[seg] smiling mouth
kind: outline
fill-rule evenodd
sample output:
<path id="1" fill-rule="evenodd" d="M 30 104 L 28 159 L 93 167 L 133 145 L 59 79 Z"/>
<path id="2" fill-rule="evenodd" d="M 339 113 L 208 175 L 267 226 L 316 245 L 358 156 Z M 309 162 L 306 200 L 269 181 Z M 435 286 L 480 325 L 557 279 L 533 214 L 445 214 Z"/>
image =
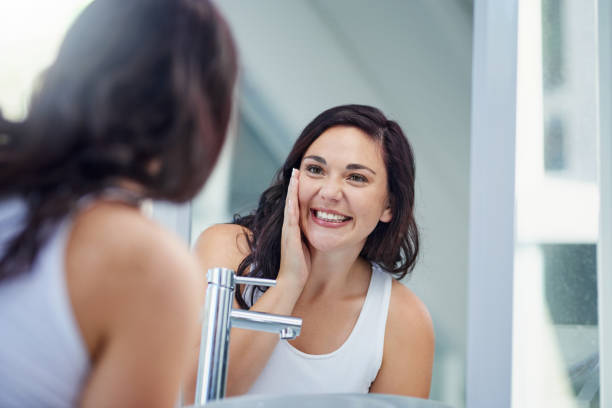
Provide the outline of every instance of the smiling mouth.
<path id="1" fill-rule="evenodd" d="M 352 219 L 352 217 L 345 216 L 340 214 L 313 209 L 311 209 L 311 214 L 319 220 L 327 222 L 338 223 L 342 223 Z"/>

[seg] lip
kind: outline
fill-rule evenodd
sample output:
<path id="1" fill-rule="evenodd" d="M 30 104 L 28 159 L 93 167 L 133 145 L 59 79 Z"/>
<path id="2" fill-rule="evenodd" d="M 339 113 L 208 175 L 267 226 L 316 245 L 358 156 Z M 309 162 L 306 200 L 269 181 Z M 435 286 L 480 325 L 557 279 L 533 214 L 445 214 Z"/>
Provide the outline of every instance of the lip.
<path id="1" fill-rule="evenodd" d="M 324 227 L 331 228 L 339 228 L 344 226 L 348 224 L 353 218 L 337 211 L 321 208 L 311 208 L 309 212 L 310 216 L 314 223 Z M 315 214 L 316 211 L 322 211 L 327 213 L 340 215 L 344 217 L 348 217 L 348 219 L 344 221 L 340 222 L 325 221 L 316 217 Z"/>

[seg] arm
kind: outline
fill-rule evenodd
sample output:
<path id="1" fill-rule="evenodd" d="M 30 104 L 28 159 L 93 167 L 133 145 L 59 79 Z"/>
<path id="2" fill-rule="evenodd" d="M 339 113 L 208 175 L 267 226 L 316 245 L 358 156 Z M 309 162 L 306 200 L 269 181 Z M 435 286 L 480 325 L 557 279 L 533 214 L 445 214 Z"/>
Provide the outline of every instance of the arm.
<path id="1" fill-rule="evenodd" d="M 263 369 L 279 339 L 277 334 L 233 328 L 230 335 L 230 352 L 227 382 L 227 396 L 246 393 Z M 197 242 L 195 249 L 201 264 L 201 270 L 205 271 L 211 268 L 221 266 L 236 270 L 239 264 L 246 255 L 242 250 L 247 246 L 243 235 L 244 229 L 237 225 L 216 225 L 203 232 Z M 289 290 L 284 287 L 282 282 L 278 282 L 277 286 L 269 288 L 250 309 L 255 311 L 287 315 L 291 314 L 298 295 L 296 290 Z M 194 398 L 188 390 L 188 400 Z M 234 309 L 239 307 L 234 298 Z M 194 359 L 197 365 L 197 354 Z"/>
<path id="2" fill-rule="evenodd" d="M 405 395 L 423 398 L 429 398 L 434 352 L 434 335 L 432 322 L 428 311 L 423 303 L 407 288 L 398 282 L 393 280 L 393 284 L 385 334 L 385 339 L 382 364 L 378 374 L 370 388 L 370 392 Z"/>
<path id="3" fill-rule="evenodd" d="M 180 384 L 187 372 L 190 347 L 198 336 L 199 291 L 202 285 L 196 260 L 184 244 L 143 217 L 134 210 L 104 204 L 77 219 L 67 251 L 67 273 L 69 290 L 77 319 L 90 349 L 92 368 L 79 403 L 84 407 L 113 406 L 132 407 L 172 407 L 176 400 Z"/>
<path id="4" fill-rule="evenodd" d="M 281 263 L 276 286 L 268 289 L 249 310 L 284 315 L 291 315 L 295 304 L 301 292 L 308 275 L 309 265 L 309 256 L 302 243 L 298 217 L 297 199 L 298 177 L 296 173 L 289 188 L 287 202 L 285 208 L 281 247 Z M 270 357 L 279 339 L 277 334 L 235 328 L 231 330 L 230 352 L 227 382 L 227 396 L 246 393 L 260 374 Z M 239 225 L 215 225 L 203 232 L 199 238 L 195 248 L 196 253 L 200 261 L 202 270 L 206 271 L 210 268 L 222 266 L 236 270 L 241 261 L 250 252 L 244 234 L 247 230 Z M 195 387 L 186 391 L 189 401 L 191 400 Z M 195 384 L 196 368 L 194 368 L 191 384 Z M 234 308 L 240 307 L 234 299 Z M 197 366 L 197 353 L 193 359 Z"/>

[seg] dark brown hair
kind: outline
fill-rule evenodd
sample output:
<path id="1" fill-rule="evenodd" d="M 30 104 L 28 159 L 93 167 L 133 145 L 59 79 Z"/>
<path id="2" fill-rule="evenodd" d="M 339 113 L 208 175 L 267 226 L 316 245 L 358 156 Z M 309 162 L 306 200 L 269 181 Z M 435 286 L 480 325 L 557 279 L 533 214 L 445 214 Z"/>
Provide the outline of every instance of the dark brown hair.
<path id="1" fill-rule="evenodd" d="M 69 29 L 55 61 L 44 74 L 40 88 L 33 96 L 29 112 L 24 122 L 14 123 L 0 117 L 0 133 L 5 143 L 0 146 L 0 198 L 21 197 L 28 208 L 24 227 L 8 244 L 0 263 L 0 280 L 27 270 L 39 249 L 59 220 L 73 210 L 78 200 L 85 195 L 99 193 L 121 180 L 132 180 L 145 188 L 144 197 L 180 202 L 191 199 L 201 188 L 213 168 L 222 146 L 230 116 L 237 65 L 235 48 L 227 24 L 208 0 L 96 0 L 88 6 Z"/>
<path id="2" fill-rule="evenodd" d="M 367 260 L 377 264 L 400 280 L 414 268 L 419 248 L 419 236 L 414 214 L 415 193 L 414 189 L 415 177 L 414 156 L 410 145 L 397 122 L 387 119 L 381 111 L 373 107 L 361 105 L 343 105 L 326 110 L 309 123 L 298 138 L 271 187 L 263 192 L 256 211 L 244 217 L 235 216 L 234 223 L 247 227 L 252 234 L 246 235 L 251 252 L 240 264 L 237 274 L 256 277 L 276 279 L 280 265 L 281 234 L 285 201 L 291 174 L 293 168 L 299 168 L 304 155 L 308 148 L 325 130 L 334 126 L 353 126 L 362 130 L 383 146 L 383 158 L 388 176 L 388 186 L 392 215 L 392 220 L 387 223 L 380 222 L 368 237 L 360 255 Z M 236 298 L 241 307 L 248 308 L 240 290 L 236 290 Z"/>

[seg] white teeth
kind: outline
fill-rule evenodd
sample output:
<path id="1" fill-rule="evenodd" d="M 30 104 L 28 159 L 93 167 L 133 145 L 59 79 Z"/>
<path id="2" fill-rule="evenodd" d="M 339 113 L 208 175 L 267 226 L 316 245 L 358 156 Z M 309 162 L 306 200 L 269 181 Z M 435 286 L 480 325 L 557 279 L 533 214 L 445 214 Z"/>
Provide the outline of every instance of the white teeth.
<path id="1" fill-rule="evenodd" d="M 324 211 L 316 211 L 315 214 L 317 218 L 322 219 L 328 221 L 336 222 L 340 222 L 345 220 L 349 218 L 341 215 L 323 212 Z"/>

